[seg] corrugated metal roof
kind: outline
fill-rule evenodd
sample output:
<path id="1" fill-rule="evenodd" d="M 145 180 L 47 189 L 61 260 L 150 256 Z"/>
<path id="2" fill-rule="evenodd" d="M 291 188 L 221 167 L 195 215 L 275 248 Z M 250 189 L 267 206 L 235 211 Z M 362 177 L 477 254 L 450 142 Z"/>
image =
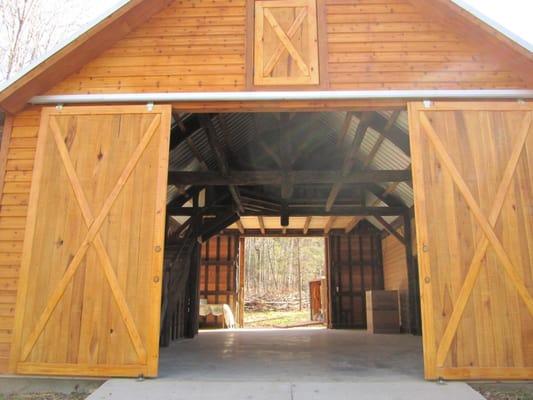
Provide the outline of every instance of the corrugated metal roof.
<path id="1" fill-rule="evenodd" d="M 235 154 L 245 148 L 249 142 L 253 140 L 257 125 L 257 137 L 277 124 L 277 117 L 272 114 L 233 113 L 214 116 L 212 120 L 220 143 L 225 144 L 224 130 L 220 118 L 224 119 L 229 132 L 228 143 L 230 151 Z M 389 140 L 385 138 L 367 169 L 374 170 L 403 170 L 410 167 L 411 159 L 404 152 Z M 316 117 L 320 127 L 316 127 L 316 131 L 326 136 L 332 143 L 336 143 L 346 121 L 346 112 L 323 112 Z M 188 144 L 183 141 L 171 154 L 171 167 L 184 170 L 197 170 L 201 168 L 200 162 L 195 158 Z M 190 139 L 211 170 L 216 168 L 216 161 L 210 149 L 204 129 L 199 129 L 191 135 Z M 369 127 L 360 148 L 360 160 L 364 160 L 371 151 L 381 135 L 375 130 Z M 392 194 L 403 201 L 406 206 L 411 207 L 413 203 L 413 192 L 409 184 L 402 182 L 396 188 Z M 360 121 L 355 115 L 351 121 L 347 134 L 346 142 L 351 143 L 355 137 L 358 125 Z M 407 135 L 408 133 L 408 119 L 406 111 L 401 111 L 395 124 Z M 380 111 L 380 115 L 389 119 L 394 111 Z M 373 218 L 369 218 L 370 222 L 381 229 L 381 225 Z M 295 134 L 302 133 L 306 128 L 301 129 L 295 128 Z M 388 183 L 381 183 L 382 189 L 387 189 Z M 374 200 L 373 195 L 369 194 L 368 203 Z M 387 221 L 392 222 L 397 217 L 388 217 Z M 378 206 L 386 206 L 380 202 Z"/>

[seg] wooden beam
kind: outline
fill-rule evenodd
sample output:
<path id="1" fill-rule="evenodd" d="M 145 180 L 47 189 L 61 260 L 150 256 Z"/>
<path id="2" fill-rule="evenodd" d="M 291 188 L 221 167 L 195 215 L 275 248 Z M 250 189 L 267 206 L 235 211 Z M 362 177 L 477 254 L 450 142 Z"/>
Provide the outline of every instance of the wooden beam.
<path id="1" fill-rule="evenodd" d="M 343 125 L 341 129 L 341 133 L 338 137 L 337 142 L 337 147 L 341 148 L 343 145 L 345 141 L 349 131 L 353 117 L 353 113 L 351 112 L 347 112 L 345 118 Z"/>
<path id="2" fill-rule="evenodd" d="M 330 216 L 324 228 L 324 233 L 327 234 L 330 232 L 337 218 L 334 216 Z"/>
<path id="3" fill-rule="evenodd" d="M 277 166 L 278 168 L 282 168 L 282 163 L 281 159 L 277 153 L 267 144 L 261 139 L 260 138 L 257 142 L 261 148 L 274 162 Z"/>
<path id="4" fill-rule="evenodd" d="M 283 227 L 287 227 L 289 225 L 290 221 L 289 222 L 290 216 L 289 211 L 288 204 L 287 202 L 282 200 L 281 209 L 280 221 L 280 225 Z"/>
<path id="5" fill-rule="evenodd" d="M 243 225 L 241 220 L 239 218 L 236 222 L 236 224 L 240 233 L 244 235 L 245 229 Z"/>
<path id="6" fill-rule="evenodd" d="M 364 217 L 358 216 L 359 217 L 354 217 L 347 225 L 345 229 L 345 233 L 350 233 Z M 384 198 L 396 190 L 400 182 L 391 182 L 393 183 L 389 184 L 383 193 L 382 196 Z M 378 197 L 371 205 L 371 207 L 376 206 L 382 200 Z M 405 171 L 411 170 L 410 169 L 410 164 L 407 169 Z"/>
<path id="7" fill-rule="evenodd" d="M 378 215 L 374 215 L 373 217 L 383 226 L 385 230 L 395 237 L 397 239 L 404 245 L 406 244 L 404 237 L 382 217 Z"/>
<path id="8" fill-rule="evenodd" d="M 209 169 L 207 164 L 204 158 L 199 150 L 195 144 L 190 137 L 187 137 L 186 140 L 187 145 L 195 157 L 200 163 L 201 170 L 206 171 Z"/>
<path id="9" fill-rule="evenodd" d="M 420 298 L 418 269 L 413 254 L 413 244 L 411 226 L 411 210 L 407 210 L 403 216 L 404 235 L 405 241 L 407 266 L 408 286 L 409 328 L 409 333 L 417 335 L 421 334 Z"/>
<path id="10" fill-rule="evenodd" d="M 169 170 L 169 184 L 182 185 L 219 186 L 257 186 L 270 185 L 277 186 L 282 184 L 283 180 L 283 173 L 279 171 L 229 171 L 226 175 L 212 171 L 196 171 L 194 172 Z M 411 180 L 411 170 L 374 170 L 354 172 L 344 176 L 339 176 L 339 171 L 305 171 L 301 170 L 289 172 L 289 178 L 294 182 L 300 184 L 331 184 L 335 183 L 348 184 L 362 184 L 386 182 L 406 182 Z"/>
<path id="11" fill-rule="evenodd" d="M 385 134 L 380 134 L 378 139 L 367 156 L 364 159 L 363 163 L 362 168 L 365 169 L 371 164 L 385 139 L 388 135 L 390 130 L 394 127 L 397 120 L 401 112 L 400 110 L 395 110 L 387 122 L 387 124 L 384 129 Z"/>
<path id="12" fill-rule="evenodd" d="M 221 215 L 204 223 L 200 229 L 199 236 L 200 240 L 203 242 L 216 235 L 234 223 L 238 223 L 240 216 L 232 211 Z"/>
<path id="13" fill-rule="evenodd" d="M 345 156 L 340 176 L 345 177 L 351 172 L 357 161 L 357 154 L 367 132 L 370 123 L 373 118 L 373 113 L 363 113 L 360 119 L 352 146 L 350 150 Z M 343 182 L 341 181 L 334 184 L 331 190 L 326 203 L 326 210 L 329 211 L 332 207 L 342 188 Z"/>
<path id="14" fill-rule="evenodd" d="M 266 232 L 265 227 L 264 220 L 262 216 L 258 216 L 258 222 L 260 229 L 261 232 L 264 236 Z"/>
<path id="15" fill-rule="evenodd" d="M 286 200 L 292 197 L 294 190 L 294 183 L 290 174 L 292 169 L 292 143 L 290 135 L 291 133 L 290 129 L 288 129 L 289 115 L 285 113 L 281 115 L 280 128 L 280 146 L 281 164 L 282 178 L 281 195 L 282 199 Z"/>
<path id="16" fill-rule="evenodd" d="M 312 220 L 312 216 L 310 216 L 306 218 L 304 225 L 303 231 L 304 235 L 307 235 Z"/>
<path id="17" fill-rule="evenodd" d="M 217 164 L 222 176 L 227 177 L 230 171 L 225 155 L 220 144 L 218 140 L 216 131 L 212 123 L 211 119 L 207 116 L 201 116 L 201 123 L 206 132 L 208 139 L 209 144 L 215 156 Z M 242 213 L 244 210 L 238 189 L 235 185 L 229 183 L 228 188 L 238 211 Z"/>
<path id="18" fill-rule="evenodd" d="M 372 215 L 393 216 L 402 215 L 405 211 L 405 207 L 370 207 L 348 206 L 336 206 L 328 212 L 324 210 L 324 207 L 316 206 L 301 206 L 296 207 L 288 205 L 288 216 L 292 217 L 323 216 L 359 216 L 363 217 Z M 279 217 L 281 212 L 278 210 L 262 210 L 258 211 L 246 209 L 240 216 L 248 216 Z M 189 207 L 167 207 L 167 214 L 170 216 L 190 216 L 194 214 L 194 209 Z M 202 215 L 206 216 L 211 215 L 215 215 L 229 209 L 230 207 L 219 206 L 215 207 L 209 207 Z"/>
<path id="19" fill-rule="evenodd" d="M 369 127 L 379 132 L 400 149 L 408 156 L 410 157 L 410 148 L 409 137 L 407 133 L 400 128 L 394 124 L 387 129 L 387 126 L 389 126 L 389 120 L 377 113 L 374 113 L 374 118 L 370 122 Z M 364 113 L 356 113 L 361 119 Z"/>

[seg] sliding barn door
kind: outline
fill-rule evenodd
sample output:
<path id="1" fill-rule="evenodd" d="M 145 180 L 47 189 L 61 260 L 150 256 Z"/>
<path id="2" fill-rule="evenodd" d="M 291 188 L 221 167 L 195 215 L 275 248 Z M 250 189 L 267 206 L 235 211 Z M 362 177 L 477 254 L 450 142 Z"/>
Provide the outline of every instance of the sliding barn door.
<path id="1" fill-rule="evenodd" d="M 533 110 L 532 104 L 506 103 L 443 103 L 426 106 L 416 103 L 410 105 L 410 132 L 412 148 L 415 204 L 422 303 L 425 370 L 426 378 L 469 379 L 524 379 L 533 377 Z"/>
<path id="2" fill-rule="evenodd" d="M 123 106 L 119 107 L 69 107 L 59 110 L 48 108 L 43 110 L 33 177 L 23 254 L 20 288 L 17 303 L 12 360 L 12 370 L 21 374 L 85 375 L 90 376 L 157 376 L 161 286 L 170 122 L 170 107 Z"/>

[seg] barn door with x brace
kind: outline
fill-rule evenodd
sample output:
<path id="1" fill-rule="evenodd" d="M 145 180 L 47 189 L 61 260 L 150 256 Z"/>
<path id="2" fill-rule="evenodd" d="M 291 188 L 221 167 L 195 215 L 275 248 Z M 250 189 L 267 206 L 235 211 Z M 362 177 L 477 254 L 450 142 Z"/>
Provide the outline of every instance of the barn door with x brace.
<path id="1" fill-rule="evenodd" d="M 409 110 L 422 309 L 425 373 L 427 379 L 530 379 L 533 374 L 533 105 L 529 103 L 443 103 L 430 104 L 412 103 Z"/>
<path id="2" fill-rule="evenodd" d="M 317 15 L 316 0 L 259 0 L 255 2 L 254 57 L 254 85 L 319 85 Z"/>
<path id="3" fill-rule="evenodd" d="M 68 107 L 63 109 L 45 108 L 42 113 L 25 237 L 20 284 L 16 310 L 14 340 L 11 360 L 13 372 L 23 374 L 83 375 L 88 376 L 157 376 L 160 301 L 171 107 L 159 106 L 148 109 L 144 106 L 115 106 L 111 107 Z"/>

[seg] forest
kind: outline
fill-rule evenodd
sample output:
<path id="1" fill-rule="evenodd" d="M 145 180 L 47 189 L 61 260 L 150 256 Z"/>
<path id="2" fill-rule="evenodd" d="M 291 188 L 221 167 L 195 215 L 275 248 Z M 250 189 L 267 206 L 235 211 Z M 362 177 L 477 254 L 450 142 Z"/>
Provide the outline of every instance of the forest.
<path id="1" fill-rule="evenodd" d="M 324 275 L 325 263 L 325 244 L 323 238 L 296 237 L 284 238 L 274 238 L 248 237 L 245 244 L 246 250 L 245 307 L 247 311 L 277 311 L 304 310 L 308 308 L 309 298 L 309 281 L 319 278 Z"/>

